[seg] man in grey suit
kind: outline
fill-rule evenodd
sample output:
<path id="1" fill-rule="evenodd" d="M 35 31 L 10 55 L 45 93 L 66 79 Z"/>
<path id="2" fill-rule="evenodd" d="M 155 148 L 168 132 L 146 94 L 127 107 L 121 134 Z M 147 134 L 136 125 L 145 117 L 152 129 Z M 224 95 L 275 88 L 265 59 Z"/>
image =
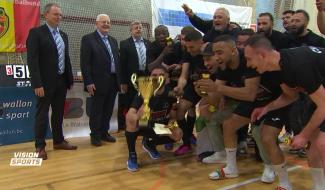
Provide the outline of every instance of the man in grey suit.
<path id="1" fill-rule="evenodd" d="M 108 133 L 110 120 L 112 115 L 116 95 L 118 91 L 119 71 L 119 55 L 118 44 L 115 38 L 109 35 L 108 34 L 111 24 L 110 17 L 105 14 L 99 14 L 96 19 L 96 31 L 93 32 L 82 37 L 81 46 L 80 59 L 81 69 L 86 90 L 91 96 L 91 107 L 89 123 L 91 132 L 90 134 L 91 138 L 91 144 L 95 146 L 102 146 L 102 141 L 113 142 L 117 140 Z"/>

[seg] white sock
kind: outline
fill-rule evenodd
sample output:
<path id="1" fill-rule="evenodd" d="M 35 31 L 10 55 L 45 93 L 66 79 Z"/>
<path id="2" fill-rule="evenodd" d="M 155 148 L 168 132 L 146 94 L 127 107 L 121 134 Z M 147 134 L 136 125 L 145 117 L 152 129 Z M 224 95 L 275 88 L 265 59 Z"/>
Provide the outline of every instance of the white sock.
<path id="1" fill-rule="evenodd" d="M 224 169 L 225 172 L 228 173 L 238 173 L 237 165 L 236 160 L 236 156 L 237 148 L 225 148 L 226 152 L 227 165 L 226 166 Z"/>
<path id="2" fill-rule="evenodd" d="M 285 162 L 279 165 L 273 165 L 273 167 L 275 171 L 279 178 L 279 186 L 284 188 L 292 190 L 290 189 L 292 189 L 291 185 L 289 181 L 288 174 L 286 167 L 286 163 Z"/>
<path id="3" fill-rule="evenodd" d="M 311 175 L 313 180 L 313 186 L 314 184 L 313 190 L 321 190 L 325 188 L 325 184 L 324 169 L 322 168 L 310 168 Z"/>
<path id="4" fill-rule="evenodd" d="M 269 172 L 274 172 L 274 169 L 272 165 L 264 164 L 265 171 L 266 170 Z"/>

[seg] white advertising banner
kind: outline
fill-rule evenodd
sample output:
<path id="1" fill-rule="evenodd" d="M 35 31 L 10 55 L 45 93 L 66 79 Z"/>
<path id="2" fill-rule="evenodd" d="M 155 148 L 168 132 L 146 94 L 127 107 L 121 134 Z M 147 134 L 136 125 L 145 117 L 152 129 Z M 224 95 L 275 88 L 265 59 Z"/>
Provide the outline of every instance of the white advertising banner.
<path id="1" fill-rule="evenodd" d="M 212 20 L 215 9 L 222 7 L 226 8 L 230 14 L 230 18 L 232 22 L 236 22 L 244 28 L 249 28 L 251 23 L 252 15 L 252 7 L 246 7 L 231 5 L 210 2 L 206 2 L 197 0 L 175 0 L 171 1 L 161 0 L 151 0 L 152 8 L 152 29 L 159 25 L 166 25 L 168 28 L 171 36 L 174 37 L 178 34 L 180 34 L 180 31 L 183 26 L 190 25 L 190 23 L 181 6 L 185 3 L 191 8 L 192 8 L 194 13 L 200 17 L 206 20 Z"/>

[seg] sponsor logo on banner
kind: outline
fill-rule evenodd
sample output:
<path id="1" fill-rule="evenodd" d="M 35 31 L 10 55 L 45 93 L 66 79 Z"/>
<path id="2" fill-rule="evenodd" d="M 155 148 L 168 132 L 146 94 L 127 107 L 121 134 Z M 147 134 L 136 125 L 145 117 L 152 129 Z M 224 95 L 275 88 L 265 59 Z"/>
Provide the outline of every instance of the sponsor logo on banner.
<path id="1" fill-rule="evenodd" d="M 42 158 L 38 158 L 39 153 L 33 152 L 16 152 L 15 151 L 13 159 L 12 157 L 10 161 L 10 166 L 41 166 L 42 162 Z"/>
<path id="2" fill-rule="evenodd" d="M 1 38 L 5 35 L 8 30 L 9 26 L 9 18 L 5 11 L 6 10 L 2 7 L 0 7 L 0 38 Z"/>

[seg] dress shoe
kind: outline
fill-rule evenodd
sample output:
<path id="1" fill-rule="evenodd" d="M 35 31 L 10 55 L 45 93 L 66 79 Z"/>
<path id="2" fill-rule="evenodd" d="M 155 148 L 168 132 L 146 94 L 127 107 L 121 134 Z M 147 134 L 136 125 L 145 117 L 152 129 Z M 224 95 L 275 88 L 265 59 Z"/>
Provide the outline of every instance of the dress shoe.
<path id="1" fill-rule="evenodd" d="M 47 154 L 45 150 L 45 148 L 36 148 L 36 153 L 38 153 L 38 158 L 42 158 L 42 160 L 47 160 Z"/>
<path id="2" fill-rule="evenodd" d="M 98 147 L 103 145 L 103 144 L 100 139 L 96 138 L 91 138 L 90 142 L 91 140 L 91 145 Z"/>
<path id="3" fill-rule="evenodd" d="M 116 142 L 116 138 L 107 133 L 107 134 L 101 136 L 101 140 L 108 142 L 112 142 L 112 143 Z"/>
<path id="4" fill-rule="evenodd" d="M 76 150 L 77 148 L 77 146 L 74 146 L 70 144 L 65 140 L 62 141 L 62 142 L 58 144 L 54 144 L 54 149 L 57 150 Z"/>

